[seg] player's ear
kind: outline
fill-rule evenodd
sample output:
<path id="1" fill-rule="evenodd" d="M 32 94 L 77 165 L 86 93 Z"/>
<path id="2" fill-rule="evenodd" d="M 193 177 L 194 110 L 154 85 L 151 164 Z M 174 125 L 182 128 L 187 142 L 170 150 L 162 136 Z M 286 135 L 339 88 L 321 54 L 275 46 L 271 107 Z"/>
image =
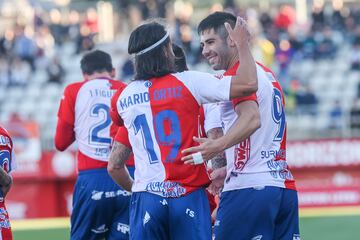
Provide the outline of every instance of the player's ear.
<path id="1" fill-rule="evenodd" d="M 110 74 L 111 78 L 115 78 L 116 74 L 116 72 L 115 68 L 112 68 L 112 70 Z"/>

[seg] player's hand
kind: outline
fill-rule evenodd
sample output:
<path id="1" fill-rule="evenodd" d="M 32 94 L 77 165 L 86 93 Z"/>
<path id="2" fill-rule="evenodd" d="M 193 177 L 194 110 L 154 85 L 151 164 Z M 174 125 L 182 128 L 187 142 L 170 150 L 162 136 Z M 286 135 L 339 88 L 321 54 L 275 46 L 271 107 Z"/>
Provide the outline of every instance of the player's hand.
<path id="1" fill-rule="evenodd" d="M 211 174 L 210 173 L 210 177 L 212 181 L 208 188 L 208 190 L 211 194 L 216 195 L 220 194 L 223 188 L 226 175 L 226 167 L 224 167 L 217 169 L 213 170 Z"/>
<path id="2" fill-rule="evenodd" d="M 221 148 L 217 141 L 209 138 L 201 138 L 193 137 L 193 141 L 200 143 L 200 145 L 188 148 L 183 150 L 182 153 L 184 155 L 188 155 L 181 158 L 181 160 L 186 164 L 194 164 L 194 160 L 192 154 L 192 153 L 196 153 L 200 152 L 204 161 L 204 162 L 209 160 L 213 158 L 223 150 Z"/>
<path id="3" fill-rule="evenodd" d="M 250 39 L 250 35 L 246 21 L 242 18 L 241 17 L 237 17 L 237 20 L 235 25 L 233 29 L 230 24 L 226 22 L 224 25 L 227 30 L 229 34 L 229 36 L 235 43 L 237 47 L 239 47 L 245 45 L 243 44 L 248 45 Z"/>

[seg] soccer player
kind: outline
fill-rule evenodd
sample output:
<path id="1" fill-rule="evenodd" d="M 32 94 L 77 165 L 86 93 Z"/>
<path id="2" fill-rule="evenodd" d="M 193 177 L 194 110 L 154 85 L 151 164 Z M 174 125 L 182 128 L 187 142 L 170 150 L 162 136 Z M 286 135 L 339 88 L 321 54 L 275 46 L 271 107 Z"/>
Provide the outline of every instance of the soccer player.
<path id="1" fill-rule="evenodd" d="M 96 50 L 85 54 L 81 60 L 81 68 L 84 80 L 69 85 L 65 88 L 58 112 L 58 120 L 55 139 L 55 146 L 60 151 L 65 151 L 75 140 L 78 146 L 77 167 L 79 172 L 74 191 L 73 200 L 73 211 L 71 217 L 71 239 L 128 239 L 129 233 L 129 207 L 130 193 L 120 188 L 108 174 L 107 169 L 108 160 L 111 150 L 112 142 L 118 127 L 112 124 L 109 113 L 111 98 L 117 89 L 125 87 L 120 81 L 113 80 L 115 73 L 110 55 L 102 51 Z"/>
<path id="2" fill-rule="evenodd" d="M 284 96 L 280 85 L 271 70 L 257 63 L 258 91 L 247 97 L 242 97 L 229 101 L 221 103 L 221 116 L 225 126 L 225 135 L 215 140 L 207 139 L 196 139 L 201 145 L 186 150 L 182 153 L 201 152 L 204 158 L 208 159 L 218 152 L 226 149 L 227 167 L 212 173 L 212 179 L 225 179 L 223 191 L 220 198 L 220 203 L 214 230 L 216 239 L 299 239 L 298 210 L 298 201 L 295 182 L 286 162 L 286 123 L 284 107 Z M 236 52 L 236 45 L 223 26 L 225 22 L 234 26 L 237 18 L 230 13 L 218 12 L 210 15 L 200 22 L 198 29 L 200 36 L 203 57 L 207 58 L 213 69 L 218 70 L 226 70 L 222 77 L 236 74 L 236 69 L 243 64 L 243 57 Z M 190 155 L 182 158 L 187 163 L 194 163 Z"/>
<path id="3" fill-rule="evenodd" d="M 243 20 L 239 17 L 233 30 L 227 23 L 226 28 L 236 44 L 238 54 L 242 56 L 243 64 L 239 66 L 237 75 L 225 77 L 220 81 L 211 74 L 192 71 L 187 71 L 176 73 L 174 56 L 169 35 L 161 24 L 152 22 L 141 25 L 132 32 L 129 41 L 128 53 L 135 54 L 135 79 L 120 94 L 117 100 L 116 105 L 120 119 L 128 132 L 129 142 L 125 139 L 119 143 L 115 143 L 112 151 L 117 153 L 119 157 L 113 163 L 110 158 L 108 170 L 116 174 L 114 180 L 125 189 L 133 192 L 131 201 L 130 212 L 130 239 L 211 239 L 211 223 L 208 200 L 204 189 L 210 182 L 201 154 L 194 154 L 197 161 L 195 165 L 186 165 L 181 162 L 181 150 L 196 144 L 191 137 L 198 133 L 198 122 L 199 108 L 201 104 L 218 101 L 223 101 L 251 94 L 257 90 L 257 81 L 255 63 L 250 52 L 247 42 L 247 29 Z M 134 154 L 135 166 L 135 176 L 134 180 L 130 177 L 124 164 L 132 150 Z"/>
<path id="4" fill-rule="evenodd" d="M 7 210 L 5 206 L 5 198 L 10 189 L 12 185 L 12 178 L 10 172 L 15 169 L 15 158 L 12 139 L 6 130 L 1 126 L 0 127 L 0 170 L 0 239 L 8 240 L 12 240 L 12 233 L 10 224 L 9 217 Z"/>

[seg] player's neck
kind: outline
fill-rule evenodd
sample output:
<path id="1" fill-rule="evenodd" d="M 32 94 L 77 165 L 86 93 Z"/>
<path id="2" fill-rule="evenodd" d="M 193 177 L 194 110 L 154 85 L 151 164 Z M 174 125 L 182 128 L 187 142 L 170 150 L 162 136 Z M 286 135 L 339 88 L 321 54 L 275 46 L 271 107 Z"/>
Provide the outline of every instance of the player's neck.
<path id="1" fill-rule="evenodd" d="M 88 81 L 96 79 L 112 79 L 112 77 L 110 73 L 106 72 L 102 72 L 100 73 L 96 72 L 90 75 L 84 75 L 84 79 Z"/>

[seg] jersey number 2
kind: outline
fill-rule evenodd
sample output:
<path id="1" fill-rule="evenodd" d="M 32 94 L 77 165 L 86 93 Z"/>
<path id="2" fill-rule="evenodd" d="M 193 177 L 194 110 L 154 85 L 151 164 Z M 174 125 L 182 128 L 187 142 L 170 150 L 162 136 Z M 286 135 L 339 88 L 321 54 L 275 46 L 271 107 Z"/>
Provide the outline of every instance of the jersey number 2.
<path id="1" fill-rule="evenodd" d="M 180 122 L 178 116 L 175 111 L 169 110 L 163 110 L 156 114 L 154 117 L 155 132 L 159 145 L 164 146 L 171 146 L 170 151 L 166 157 L 166 161 L 173 161 L 177 157 L 181 143 L 181 135 Z M 136 117 L 133 124 L 135 130 L 135 134 L 139 134 L 138 133 L 141 129 L 142 131 L 143 144 L 148 154 L 151 164 L 156 163 L 160 160 L 159 159 L 155 152 L 153 138 L 152 138 L 148 123 L 147 123 L 145 114 L 141 114 Z M 170 129 L 168 134 L 166 133 L 165 126 L 165 121 L 169 121 Z"/>
<path id="2" fill-rule="evenodd" d="M 105 104 L 99 103 L 93 106 L 90 112 L 90 116 L 93 117 L 101 118 L 101 120 L 95 124 L 90 128 L 90 132 L 89 136 L 90 140 L 90 143 L 97 145 L 107 145 L 111 144 L 111 138 L 104 137 L 100 137 L 99 135 L 100 131 L 101 131 L 110 126 L 111 122 L 109 110 L 109 106 Z"/>

